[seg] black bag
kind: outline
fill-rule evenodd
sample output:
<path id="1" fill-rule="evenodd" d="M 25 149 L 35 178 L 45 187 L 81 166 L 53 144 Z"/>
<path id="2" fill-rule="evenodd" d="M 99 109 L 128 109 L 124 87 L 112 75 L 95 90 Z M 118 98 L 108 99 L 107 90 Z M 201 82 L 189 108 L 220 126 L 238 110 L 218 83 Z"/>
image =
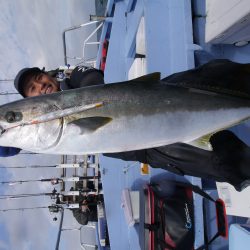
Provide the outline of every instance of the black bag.
<path id="1" fill-rule="evenodd" d="M 145 207 L 144 240 L 145 249 L 152 250 L 193 250 L 194 248 L 195 233 L 194 224 L 194 215 L 193 192 L 195 192 L 207 199 L 215 203 L 216 209 L 218 232 L 211 240 L 206 242 L 203 246 L 201 246 L 196 250 L 206 249 L 209 244 L 219 236 L 227 237 L 228 233 L 227 219 L 225 212 L 225 206 L 223 201 L 219 199 L 215 201 L 206 193 L 197 186 L 186 183 L 167 181 L 162 181 L 158 183 L 152 183 L 146 186 L 144 190 L 145 198 Z"/>

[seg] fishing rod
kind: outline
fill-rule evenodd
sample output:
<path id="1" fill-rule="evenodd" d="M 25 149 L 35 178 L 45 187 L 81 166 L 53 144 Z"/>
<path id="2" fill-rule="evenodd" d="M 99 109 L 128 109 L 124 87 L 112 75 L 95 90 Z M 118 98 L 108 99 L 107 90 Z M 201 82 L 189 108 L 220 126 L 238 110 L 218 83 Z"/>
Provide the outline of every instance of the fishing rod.
<path id="1" fill-rule="evenodd" d="M 31 155 L 35 155 L 40 153 L 30 152 L 21 152 L 18 154 Z"/>
<path id="2" fill-rule="evenodd" d="M 52 213 L 57 213 L 62 209 L 64 209 L 64 206 L 63 205 L 55 204 L 51 204 L 53 205 L 46 206 L 30 207 L 16 208 L 0 209 L 0 212 L 17 211 L 31 210 L 40 209 L 50 209 L 48 210 Z M 67 208 L 66 205 L 65 208 Z"/>
<path id="3" fill-rule="evenodd" d="M 23 198 L 35 197 L 44 196 L 50 196 L 50 198 L 55 200 L 58 201 L 61 197 L 68 196 L 78 196 L 83 192 L 84 192 L 88 191 L 90 195 L 90 193 L 91 189 L 72 190 L 68 191 L 61 191 L 60 193 L 54 188 L 51 193 L 39 193 L 21 194 L 11 195 L 7 194 L 3 195 L 0 195 L 0 200 L 6 199 L 7 200 Z"/>
<path id="4" fill-rule="evenodd" d="M 0 92 L 0 95 L 16 95 L 20 93 L 17 92 Z"/>
<path id="5" fill-rule="evenodd" d="M 24 194 L 8 195 L 0 195 L 0 200 L 3 199 L 7 199 L 5 200 L 11 199 L 15 199 L 24 198 L 33 197 L 46 196 L 50 196 L 52 198 L 57 198 L 59 195 L 55 189 L 51 192 L 53 193 L 42 193 Z"/>
<path id="6" fill-rule="evenodd" d="M 61 235 L 62 228 L 64 216 L 64 209 L 61 209 L 60 212 L 61 212 L 61 216 L 60 221 L 59 228 L 58 232 L 56 245 L 55 250 L 59 250 L 59 247 Z"/>
<path id="7" fill-rule="evenodd" d="M 7 181 L 0 181 L 0 184 L 4 184 L 13 185 L 26 183 L 33 182 L 49 182 L 53 185 L 55 185 L 64 182 L 74 182 L 83 180 L 87 180 L 92 181 L 99 177 L 100 176 L 83 176 L 85 177 L 79 176 L 75 176 L 73 177 L 69 177 L 53 178 L 39 179 L 29 180 L 25 180 Z"/>
<path id="8" fill-rule="evenodd" d="M 42 179 L 39 179 L 35 180 L 25 180 L 11 181 L 1 181 L 0 184 L 4 184 L 13 185 L 25 183 L 32 182 L 39 182 L 44 180 Z"/>
<path id="9" fill-rule="evenodd" d="M 45 166 L 37 165 L 32 165 L 28 166 L 18 166 L 10 167 L 0 166 L 0 168 L 11 169 L 15 169 L 22 168 L 20 169 L 25 168 L 46 168 L 44 167 L 51 168 L 56 168 L 57 165 L 49 165 Z"/>
<path id="10" fill-rule="evenodd" d="M 45 206 L 33 207 L 17 208 L 1 209 L 0 208 L 0 212 L 18 211 L 32 210 L 43 209 L 49 209 L 49 212 L 52 213 L 58 213 L 63 211 L 65 207 L 66 209 L 69 208 L 61 205 L 55 204 L 51 204 L 53 205 Z M 55 216 L 53 219 L 53 221 L 57 221 L 57 217 Z"/>
<path id="11" fill-rule="evenodd" d="M 22 166 L 18 166 L 8 167 L 0 166 L 0 168 L 12 169 L 16 169 L 31 168 L 79 168 L 81 167 L 83 163 L 79 163 L 75 164 L 64 164 L 48 165 L 44 166 L 38 165 Z"/>
<path id="12" fill-rule="evenodd" d="M 15 80 L 13 79 L 0 79 L 0 82 L 13 82 Z"/>
<path id="13" fill-rule="evenodd" d="M 0 212 L 16 211 L 18 211 L 31 210 L 40 209 L 49 208 L 49 206 L 42 206 L 38 207 L 34 207 L 26 208 L 28 207 L 24 208 L 14 208 L 4 209 L 0 209 Z"/>
<path id="14" fill-rule="evenodd" d="M 0 209 L 0 212 L 17 211 L 33 210 L 40 209 L 49 209 L 49 212 L 53 213 L 57 213 L 64 209 L 80 208 L 78 204 L 52 204 L 48 206 L 29 207 L 17 208 Z"/>

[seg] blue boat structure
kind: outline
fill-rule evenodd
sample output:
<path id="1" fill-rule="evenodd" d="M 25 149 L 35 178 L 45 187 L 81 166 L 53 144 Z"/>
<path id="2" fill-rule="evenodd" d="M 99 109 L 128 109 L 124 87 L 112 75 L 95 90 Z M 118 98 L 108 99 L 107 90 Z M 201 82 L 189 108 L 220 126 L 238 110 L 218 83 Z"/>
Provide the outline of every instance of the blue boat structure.
<path id="1" fill-rule="evenodd" d="M 98 53 L 95 66 L 105 70 L 105 82 L 109 83 L 131 79 L 153 72 L 161 72 L 161 78 L 174 73 L 187 70 L 203 64 L 212 59 L 229 59 L 237 62 L 250 63 L 250 52 L 249 20 L 250 10 L 248 1 L 233 1 L 229 3 L 227 1 L 171 0 L 110 0 L 107 4 L 106 15 L 103 24 Z M 112 250 L 144 249 L 143 242 L 143 230 L 138 222 L 142 219 L 142 214 L 138 212 L 144 201 L 141 196 L 140 190 L 154 178 L 189 182 L 200 187 L 212 196 L 224 199 L 228 213 L 229 224 L 233 224 L 229 233 L 229 240 L 220 238 L 210 245 L 210 249 L 248 249 L 248 244 L 234 243 L 240 238 L 245 242 L 249 241 L 249 226 L 241 227 L 240 223 L 247 223 L 247 219 L 250 215 L 250 211 L 245 198 L 250 191 L 248 187 L 243 193 L 243 203 L 235 213 L 231 203 L 237 192 L 231 189 L 229 184 L 213 182 L 190 176 L 179 176 L 161 169 L 154 169 L 136 162 L 127 162 L 106 157 L 100 155 L 100 164 L 110 245 Z M 203 214 L 203 199 L 194 193 L 195 221 L 195 248 L 203 245 L 207 234 L 211 235 L 216 231 L 215 212 L 210 204 L 206 204 L 207 210 Z M 249 144 L 249 126 L 247 122 L 242 125 L 237 126 L 231 129 L 243 140 Z M 242 213 L 240 207 L 246 207 L 246 212 Z"/>

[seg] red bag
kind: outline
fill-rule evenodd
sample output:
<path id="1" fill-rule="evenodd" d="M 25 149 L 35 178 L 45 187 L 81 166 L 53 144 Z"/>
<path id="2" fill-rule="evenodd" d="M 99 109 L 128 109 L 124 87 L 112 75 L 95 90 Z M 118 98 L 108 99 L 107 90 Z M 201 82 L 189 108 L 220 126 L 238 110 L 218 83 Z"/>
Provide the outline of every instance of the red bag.
<path id="1" fill-rule="evenodd" d="M 194 248 L 195 233 L 194 226 L 194 216 L 193 193 L 194 192 L 215 203 L 216 209 L 218 233 L 209 241 L 202 246 L 201 246 L 196 250 L 206 249 L 208 245 L 219 236 L 228 237 L 228 228 L 224 202 L 221 199 L 215 200 L 197 186 L 194 186 L 190 184 L 170 181 L 162 181 L 158 183 L 151 183 L 144 189 L 145 199 L 145 218 L 144 229 L 145 249 L 152 250 L 193 250 Z"/>

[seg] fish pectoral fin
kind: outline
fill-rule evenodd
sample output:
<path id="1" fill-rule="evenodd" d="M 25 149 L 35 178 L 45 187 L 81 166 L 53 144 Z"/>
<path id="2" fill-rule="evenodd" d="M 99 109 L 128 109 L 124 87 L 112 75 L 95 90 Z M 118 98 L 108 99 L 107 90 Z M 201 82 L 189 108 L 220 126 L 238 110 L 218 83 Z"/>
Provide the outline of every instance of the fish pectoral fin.
<path id="1" fill-rule="evenodd" d="M 84 118 L 78 119 L 70 122 L 68 123 L 76 126 L 81 129 L 81 134 L 90 133 L 91 133 L 104 126 L 108 123 L 112 121 L 112 118 L 108 117 L 86 117 L 88 118 Z"/>
<path id="2" fill-rule="evenodd" d="M 210 142 L 210 138 L 212 135 L 213 134 L 209 134 L 204 136 L 203 136 L 195 140 L 189 142 L 185 142 L 185 143 L 195 147 L 197 147 L 201 149 L 212 151 L 212 146 Z"/>
<path id="3" fill-rule="evenodd" d="M 130 81 L 136 81 L 136 82 L 140 81 L 141 82 L 151 82 L 152 84 L 152 81 L 160 81 L 161 75 L 161 73 L 159 72 L 156 72 L 152 73 L 136 78 Z"/>

